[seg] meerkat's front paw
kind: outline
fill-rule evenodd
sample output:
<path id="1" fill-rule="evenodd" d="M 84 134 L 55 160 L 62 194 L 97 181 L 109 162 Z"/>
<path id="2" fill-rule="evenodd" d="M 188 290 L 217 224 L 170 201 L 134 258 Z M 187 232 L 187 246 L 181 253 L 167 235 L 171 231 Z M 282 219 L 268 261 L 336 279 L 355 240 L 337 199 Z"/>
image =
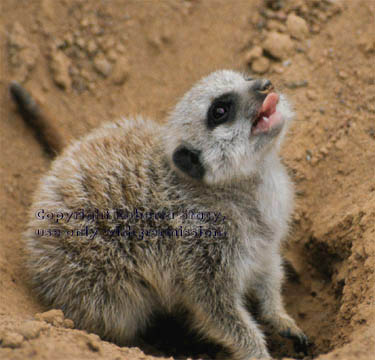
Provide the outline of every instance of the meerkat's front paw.
<path id="1" fill-rule="evenodd" d="M 284 314 L 279 316 L 275 319 L 272 319 L 271 324 L 279 334 L 281 336 L 292 340 L 294 344 L 295 352 L 301 352 L 307 354 L 309 343 L 308 337 L 304 333 L 296 324 L 294 320 L 288 315 Z"/>
<path id="2" fill-rule="evenodd" d="M 305 354 L 306 356 L 308 353 L 309 341 L 307 336 L 301 331 L 299 333 L 295 332 L 291 333 L 293 332 L 288 328 L 288 330 L 284 332 L 280 332 L 279 334 L 284 337 L 291 339 L 293 341 L 294 349 L 297 353 L 301 352 Z"/>

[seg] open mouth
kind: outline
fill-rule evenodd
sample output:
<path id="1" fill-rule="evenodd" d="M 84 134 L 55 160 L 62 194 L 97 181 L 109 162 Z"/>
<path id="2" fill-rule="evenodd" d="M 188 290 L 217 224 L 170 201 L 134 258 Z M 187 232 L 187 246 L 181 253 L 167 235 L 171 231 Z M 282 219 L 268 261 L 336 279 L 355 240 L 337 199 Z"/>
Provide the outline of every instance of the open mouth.
<path id="1" fill-rule="evenodd" d="M 272 92 L 267 95 L 261 107 L 257 116 L 253 122 L 251 132 L 253 134 L 265 133 L 282 122 L 283 118 L 280 112 L 276 111 L 276 107 L 279 101 L 279 96 L 276 92 Z"/>

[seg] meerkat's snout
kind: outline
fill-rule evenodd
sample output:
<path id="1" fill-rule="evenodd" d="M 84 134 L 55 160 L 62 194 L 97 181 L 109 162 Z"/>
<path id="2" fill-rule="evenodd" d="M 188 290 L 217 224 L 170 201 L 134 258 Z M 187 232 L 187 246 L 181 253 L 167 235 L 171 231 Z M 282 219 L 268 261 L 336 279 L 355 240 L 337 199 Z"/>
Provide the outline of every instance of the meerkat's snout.
<path id="1" fill-rule="evenodd" d="M 264 79 L 265 80 L 260 80 L 257 84 L 254 90 L 261 94 L 268 94 L 275 89 L 271 81 Z"/>
<path id="2" fill-rule="evenodd" d="M 279 103 L 280 98 L 279 94 L 275 92 L 275 89 L 270 80 L 264 79 L 258 79 L 251 87 L 249 92 L 255 93 L 256 97 L 262 101 L 255 117 L 252 121 L 251 135 L 263 134 L 264 135 L 268 134 L 273 137 L 279 134 L 282 127 L 284 118 L 281 111 L 277 111 L 277 107 Z"/>

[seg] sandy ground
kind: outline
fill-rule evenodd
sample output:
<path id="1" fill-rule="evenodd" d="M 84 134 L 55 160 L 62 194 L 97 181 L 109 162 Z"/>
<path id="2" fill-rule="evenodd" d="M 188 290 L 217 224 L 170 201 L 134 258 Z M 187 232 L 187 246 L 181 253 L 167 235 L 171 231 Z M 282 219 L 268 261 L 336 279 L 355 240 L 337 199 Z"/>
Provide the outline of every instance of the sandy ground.
<path id="1" fill-rule="evenodd" d="M 104 121 L 124 115 L 142 114 L 162 121 L 177 99 L 199 78 L 216 69 L 227 68 L 256 72 L 269 79 L 294 102 L 297 116 L 283 150 L 283 156 L 296 184 L 296 207 L 290 236 L 284 250 L 288 264 L 284 295 L 287 308 L 312 341 L 307 359 L 370 359 L 375 352 L 375 88 L 375 2 L 371 0 L 233 0 L 148 1 L 124 0 L 85 1 L 81 0 L 1 0 L 0 5 L 0 180 L 0 359 L 152 359 L 137 348 L 127 349 L 101 340 L 95 335 L 71 328 L 73 324 L 58 312 L 35 315 L 48 310 L 42 307 L 27 284 L 21 238 L 32 193 L 41 175 L 48 169 L 50 162 L 34 135 L 18 115 L 8 93 L 8 82 L 15 79 L 24 84 L 55 119 L 57 127 L 67 142 L 84 134 Z M 188 358 L 215 357 L 215 345 L 198 343 L 185 329 L 161 319 L 150 332 L 147 342 L 140 348 L 147 353 L 165 357 Z M 304 356 L 295 352 L 288 340 L 270 335 L 268 344 L 275 358 Z"/>

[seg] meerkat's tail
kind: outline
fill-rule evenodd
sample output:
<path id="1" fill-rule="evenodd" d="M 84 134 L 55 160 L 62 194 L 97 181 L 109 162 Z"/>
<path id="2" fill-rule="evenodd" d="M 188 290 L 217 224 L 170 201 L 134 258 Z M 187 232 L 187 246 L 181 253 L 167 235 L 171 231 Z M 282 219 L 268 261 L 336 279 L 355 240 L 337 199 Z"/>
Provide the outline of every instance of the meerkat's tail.
<path id="1" fill-rule="evenodd" d="M 16 81 L 12 81 L 9 87 L 11 95 L 17 106 L 20 114 L 24 120 L 34 131 L 39 141 L 49 155 L 53 157 L 60 153 L 65 146 L 65 142 L 59 133 L 54 123 L 45 112 L 41 108 L 26 89 Z"/>

